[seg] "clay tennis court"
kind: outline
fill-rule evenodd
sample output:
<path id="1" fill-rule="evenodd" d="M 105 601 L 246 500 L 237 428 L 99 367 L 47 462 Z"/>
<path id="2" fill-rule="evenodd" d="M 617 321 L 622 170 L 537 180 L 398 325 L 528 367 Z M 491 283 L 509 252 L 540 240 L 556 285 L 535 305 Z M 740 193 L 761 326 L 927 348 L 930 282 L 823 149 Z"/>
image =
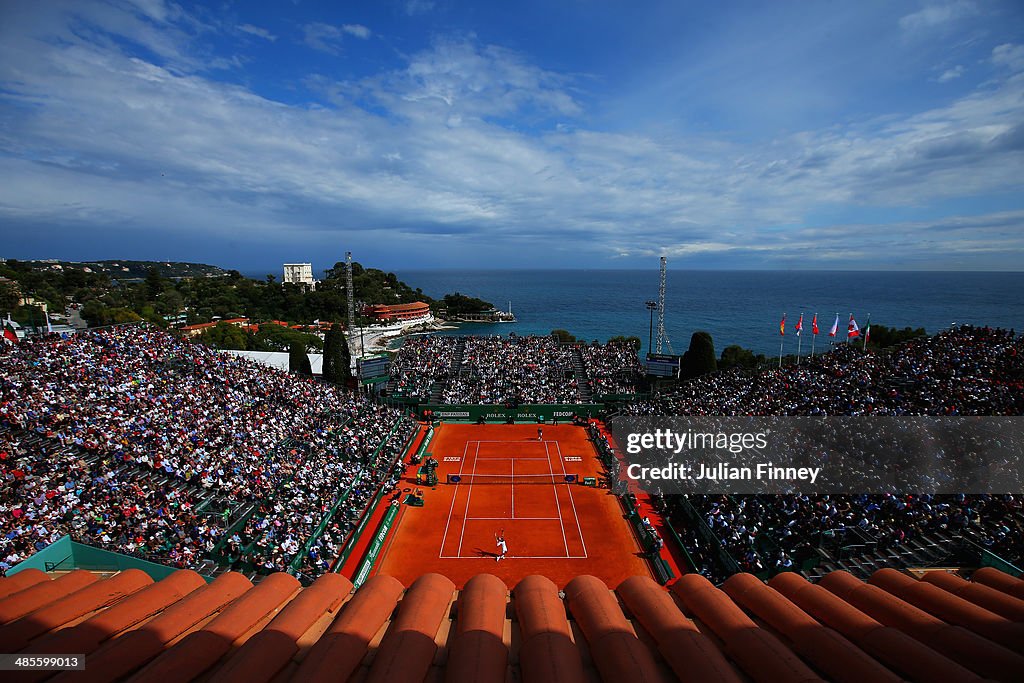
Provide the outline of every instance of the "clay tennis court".
<path id="1" fill-rule="evenodd" d="M 480 572 L 493 573 L 510 585 L 531 574 L 544 574 L 561 586 L 579 574 L 593 574 L 612 586 L 633 575 L 650 573 L 616 499 L 608 490 L 580 485 L 584 477 L 600 476 L 601 466 L 583 428 L 569 425 L 543 426 L 543 438 L 538 440 L 537 425 L 477 425 L 445 423 L 437 429 L 429 450 L 439 462 L 439 485 L 433 488 L 422 487 L 425 504 L 423 508 L 405 506 L 375 571 L 410 582 L 427 571 L 443 574 L 459 585 Z M 506 558 L 498 562 L 496 536 L 503 534 L 509 548 Z M 412 476 L 402 488 L 415 489 L 415 469 L 409 470 Z"/>

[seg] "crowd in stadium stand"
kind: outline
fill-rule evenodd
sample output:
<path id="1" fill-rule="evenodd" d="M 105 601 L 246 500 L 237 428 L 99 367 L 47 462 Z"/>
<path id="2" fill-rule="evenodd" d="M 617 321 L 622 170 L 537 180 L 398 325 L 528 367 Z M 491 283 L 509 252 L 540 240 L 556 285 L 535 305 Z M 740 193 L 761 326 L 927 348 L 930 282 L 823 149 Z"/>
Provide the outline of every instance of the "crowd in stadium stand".
<path id="1" fill-rule="evenodd" d="M 627 410 L 632 414 L 741 415 L 1024 415 L 1024 338 L 1006 330 L 963 326 L 930 337 L 916 339 L 883 353 L 864 353 L 857 345 L 838 345 L 834 351 L 796 365 L 756 372 L 733 369 L 702 377 L 687 383 L 653 401 L 635 403 Z"/>
<path id="2" fill-rule="evenodd" d="M 614 394 L 634 394 L 637 390 L 637 378 L 644 373 L 636 349 L 628 344 L 614 343 L 612 344 L 584 344 L 579 347 L 588 376 L 592 393 L 597 395 Z"/>
<path id="3" fill-rule="evenodd" d="M 895 552 L 912 541 L 937 532 L 950 535 L 962 534 L 999 555 L 1019 559 L 1024 506 L 1019 496 L 1003 495 L 858 494 L 854 495 L 767 495 L 690 497 L 700 510 L 708 526 L 744 571 L 756 573 L 767 570 L 772 573 L 791 568 L 793 560 L 813 545 L 822 546 L 863 545 L 869 541 L 873 549 L 884 553 Z"/>
<path id="4" fill-rule="evenodd" d="M 497 337 L 470 337 L 466 339 L 460 367 L 444 390 L 443 403 L 515 404 L 528 403 L 579 403 L 579 397 L 571 347 L 562 345 L 553 337 L 524 336 L 507 338 Z"/>
<path id="5" fill-rule="evenodd" d="M 592 394 L 635 394 L 642 370 L 635 348 L 622 344 L 562 344 L 553 336 L 433 336 L 408 338 L 393 361 L 390 390 L 396 395 L 426 400 L 437 382 L 441 384 L 440 401 L 446 403 L 491 404 L 528 404 L 581 403 L 580 381 L 585 382 Z M 456 351 L 460 346 L 463 352 L 457 357 Z"/>
<path id="6" fill-rule="evenodd" d="M 437 381 L 446 382 L 450 374 L 458 338 L 428 335 L 407 337 L 390 365 L 392 392 L 398 395 L 421 399 L 429 398 L 432 385 Z"/>
<path id="7" fill-rule="evenodd" d="M 963 326 L 877 353 L 864 353 L 859 347 L 845 346 L 802 364 L 757 372 L 733 369 L 692 380 L 653 400 L 631 404 L 625 412 L 638 415 L 905 415 L 1024 415 L 1024 338 L 1006 330 Z M 788 570 L 802 549 L 827 537 L 839 543 L 865 539 L 882 552 L 906 544 L 926 534 L 960 535 L 1010 560 L 1024 560 L 1024 497 L 1017 495 L 919 495 L 894 493 L 871 495 L 824 495 L 692 496 L 688 498 L 728 552 L 748 572 Z M 719 578 L 720 569 L 710 561 L 701 569 Z"/>
<path id="8" fill-rule="evenodd" d="M 139 325 L 59 339 L 52 337 L 0 348 L 0 570 L 7 569 L 66 534 L 79 541 L 181 567 L 195 567 L 218 551 L 233 565 L 266 572 L 292 568 L 310 578 L 329 570 L 377 493 L 396 484 L 399 471 L 394 464 L 413 427 L 399 412 L 327 384 L 299 378 Z M 880 352 L 844 346 L 798 365 L 760 371 L 727 370 L 684 383 L 652 400 L 629 404 L 625 412 L 638 415 L 1024 415 L 1024 339 L 1010 331 L 964 326 Z M 934 534 L 960 535 L 1014 563 L 1024 560 L 1024 497 L 1007 495 L 923 495 L 895 493 L 869 495 L 773 495 L 695 496 L 660 502 L 676 521 L 683 501 L 718 540 L 714 548 L 689 517 L 679 525 L 680 536 L 698 570 L 717 582 L 734 570 L 716 554 L 723 549 L 741 570 L 767 573 L 793 568 L 813 545 L 856 537 L 887 553 Z M 614 345 L 560 345 L 553 337 L 426 337 L 409 339 L 393 365 L 393 376 L 410 395 L 425 395 L 439 380 L 445 383 L 442 401 L 454 403 L 572 403 L 580 401 L 580 365 L 593 393 L 630 393 L 638 367 L 632 350 Z M 237 528 L 226 538 L 225 528 L 237 521 Z"/>
<path id="9" fill-rule="evenodd" d="M 401 414 L 329 385 L 299 378 L 144 327 L 132 326 L 74 336 L 30 341 L 0 349 L 0 477 L 5 485 L 0 507 L 0 555 L 8 566 L 64 533 L 84 542 L 165 561 L 178 566 L 193 566 L 216 546 L 224 529 L 222 520 L 199 508 L 217 496 L 234 503 L 249 501 L 280 513 L 269 522 L 288 531 L 281 534 L 304 543 L 311 527 L 320 523 L 324 506 L 362 470 L 366 486 L 380 483 L 392 473 L 381 461 L 368 462 L 372 452 L 400 421 Z"/>

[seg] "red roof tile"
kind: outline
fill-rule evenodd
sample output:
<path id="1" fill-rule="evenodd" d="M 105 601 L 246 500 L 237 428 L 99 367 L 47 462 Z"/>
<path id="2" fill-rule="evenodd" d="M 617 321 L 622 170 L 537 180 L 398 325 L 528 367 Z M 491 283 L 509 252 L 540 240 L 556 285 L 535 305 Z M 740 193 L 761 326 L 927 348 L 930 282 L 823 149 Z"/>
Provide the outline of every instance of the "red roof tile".
<path id="1" fill-rule="evenodd" d="M 254 586 L 240 574 L 226 573 L 207 586 L 194 572 L 182 570 L 156 583 L 134 569 L 103 579 L 79 570 L 55 579 L 31 570 L 0 580 L 0 648 L 25 653 L 86 653 L 86 671 L 59 674 L 50 680 L 219 681 L 444 681 L 574 683 L 587 681 L 842 681 L 1019 680 L 1024 661 L 1019 652 L 1023 602 L 1003 591 L 1018 585 L 988 571 L 966 581 L 950 574 L 930 573 L 922 581 L 889 569 L 876 572 L 868 583 L 837 571 L 813 585 L 797 574 L 782 574 L 766 584 L 747 574 L 734 575 L 719 590 L 699 575 L 686 575 L 667 591 L 647 577 L 631 577 L 612 590 L 595 577 L 577 576 L 560 595 L 554 583 L 541 576 L 528 576 L 511 590 L 498 578 L 484 573 L 472 578 L 460 592 L 449 579 L 433 573 L 422 576 L 407 589 L 392 577 L 374 576 L 356 593 L 346 578 L 331 573 L 304 590 L 293 577 L 277 573 Z M 6 672 L 10 681 L 45 680 L 52 672 Z"/>

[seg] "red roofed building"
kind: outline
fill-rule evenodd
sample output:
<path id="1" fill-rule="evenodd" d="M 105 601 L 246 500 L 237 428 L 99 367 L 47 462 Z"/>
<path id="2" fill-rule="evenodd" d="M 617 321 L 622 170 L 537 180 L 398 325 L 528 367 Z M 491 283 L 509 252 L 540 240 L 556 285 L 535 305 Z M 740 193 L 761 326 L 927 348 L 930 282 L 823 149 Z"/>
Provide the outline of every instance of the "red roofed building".
<path id="1" fill-rule="evenodd" d="M 407 321 L 430 317 L 430 309 L 428 304 L 424 302 L 414 302 L 405 304 L 387 305 L 379 304 L 366 306 L 363 310 L 363 315 L 381 321 Z"/>
<path id="2" fill-rule="evenodd" d="M 190 337 L 198 336 L 204 331 L 212 328 L 221 323 L 225 323 L 240 327 L 244 327 L 248 326 L 250 322 L 248 318 L 235 318 L 181 327 L 181 331 L 185 336 Z"/>

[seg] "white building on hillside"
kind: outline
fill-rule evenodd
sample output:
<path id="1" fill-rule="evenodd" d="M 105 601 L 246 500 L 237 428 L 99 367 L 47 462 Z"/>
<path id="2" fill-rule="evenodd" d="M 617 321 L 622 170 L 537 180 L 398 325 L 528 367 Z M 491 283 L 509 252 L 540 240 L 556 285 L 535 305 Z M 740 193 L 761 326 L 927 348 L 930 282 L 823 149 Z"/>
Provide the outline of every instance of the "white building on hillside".
<path id="1" fill-rule="evenodd" d="M 316 283 L 313 276 L 311 263 L 287 263 L 283 265 L 283 283 L 302 284 L 314 290 Z"/>

